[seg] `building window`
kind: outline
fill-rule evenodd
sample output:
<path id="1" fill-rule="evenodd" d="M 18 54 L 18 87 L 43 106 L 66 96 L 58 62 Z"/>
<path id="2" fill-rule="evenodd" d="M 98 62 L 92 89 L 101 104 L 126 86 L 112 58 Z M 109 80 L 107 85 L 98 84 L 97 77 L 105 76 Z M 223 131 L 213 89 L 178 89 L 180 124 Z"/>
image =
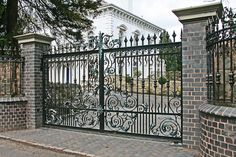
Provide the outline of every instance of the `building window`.
<path id="1" fill-rule="evenodd" d="M 88 46 L 89 48 L 93 48 L 94 44 L 94 32 L 93 31 L 89 31 L 87 35 Z"/>
<path id="2" fill-rule="evenodd" d="M 139 40 L 136 40 L 140 38 L 140 34 L 141 34 L 139 30 L 137 30 L 133 32 L 134 36 L 133 34 L 134 38 L 134 45 L 137 46 L 138 46 L 138 42 L 137 41 Z"/>
<path id="3" fill-rule="evenodd" d="M 124 44 L 125 35 L 127 30 L 127 27 L 126 26 L 122 24 L 123 25 L 121 25 L 118 27 L 119 31 L 119 36 L 120 46 L 123 46 Z"/>

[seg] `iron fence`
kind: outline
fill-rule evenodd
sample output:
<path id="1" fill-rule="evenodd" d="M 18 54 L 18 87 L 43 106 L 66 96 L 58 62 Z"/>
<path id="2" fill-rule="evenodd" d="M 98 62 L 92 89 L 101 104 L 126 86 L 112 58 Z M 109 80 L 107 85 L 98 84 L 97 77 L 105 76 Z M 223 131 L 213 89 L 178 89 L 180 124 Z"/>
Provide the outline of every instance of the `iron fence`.
<path id="1" fill-rule="evenodd" d="M 207 96 L 210 103 L 221 105 L 231 105 L 235 104 L 236 96 L 235 78 L 236 60 L 236 14 L 230 9 L 225 8 L 222 14 L 221 18 L 210 19 L 207 27 L 206 28 L 207 36 L 206 34 L 207 48 L 206 46 L 208 55 L 207 60 L 208 67 L 207 74 L 207 88 L 208 94 Z"/>
<path id="2" fill-rule="evenodd" d="M 45 125 L 51 125 L 108 131 L 130 134 L 143 135 L 149 135 L 159 137 L 182 139 L 182 81 L 181 42 L 175 42 L 158 44 L 158 39 L 156 35 L 152 36 L 133 39 L 132 36 L 129 40 L 125 38 L 123 48 L 118 40 L 111 40 L 110 36 L 100 34 L 100 36 L 94 38 L 87 44 L 82 44 L 74 46 L 67 46 L 57 48 L 44 55 L 44 74 L 43 78 L 44 82 L 44 119 Z M 147 45 L 143 44 L 146 39 L 149 44 Z"/>
<path id="3" fill-rule="evenodd" d="M 21 85 L 22 87 L 22 81 L 23 65 L 24 61 L 22 57 L 20 56 L 20 52 L 17 46 L 13 45 L 14 44 L 9 44 L 3 41 L 1 41 L 0 44 L 0 95 L 1 97 L 8 96 L 17 96 L 22 94 L 22 90 Z"/>

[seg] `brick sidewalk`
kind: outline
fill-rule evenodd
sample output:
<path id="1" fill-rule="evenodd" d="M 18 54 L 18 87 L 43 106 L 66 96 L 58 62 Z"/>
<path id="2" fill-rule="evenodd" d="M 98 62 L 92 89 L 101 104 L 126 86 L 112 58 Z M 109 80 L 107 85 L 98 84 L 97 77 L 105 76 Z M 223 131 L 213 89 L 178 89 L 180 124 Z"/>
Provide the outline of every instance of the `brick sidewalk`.
<path id="1" fill-rule="evenodd" d="M 114 136 L 97 133 L 78 132 L 76 131 L 63 130 L 48 128 L 40 128 L 42 129 L 29 130 L 15 131 L 0 133 L 0 138 L 15 141 L 32 145 L 53 150 L 62 151 L 60 152 L 79 154 L 86 156 L 107 157 L 197 157 L 196 151 L 185 149 L 179 146 L 174 146 L 167 142 L 161 142 L 148 139 L 140 139 L 129 137 Z"/>

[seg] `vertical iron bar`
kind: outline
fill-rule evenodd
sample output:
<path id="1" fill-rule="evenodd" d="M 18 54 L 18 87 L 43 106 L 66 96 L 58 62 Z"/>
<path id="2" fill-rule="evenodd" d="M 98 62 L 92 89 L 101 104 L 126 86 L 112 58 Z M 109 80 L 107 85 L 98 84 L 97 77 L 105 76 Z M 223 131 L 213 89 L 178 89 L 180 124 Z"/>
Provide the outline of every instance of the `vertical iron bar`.
<path id="1" fill-rule="evenodd" d="M 86 89 L 86 82 L 85 84 L 86 80 L 86 74 L 85 76 L 86 70 L 85 71 L 86 66 L 86 62 L 85 55 L 83 55 L 83 61 L 82 65 L 83 69 L 83 77 L 82 75 L 83 79 L 82 77 L 83 81 L 82 79 L 83 85 L 83 90 L 85 93 Z"/>
<path id="2" fill-rule="evenodd" d="M 119 81 L 120 85 L 119 83 L 120 87 L 120 89 L 119 89 L 121 94 L 122 91 L 122 78 L 123 68 L 123 64 L 122 66 L 123 62 L 123 58 L 121 58 L 122 54 L 121 53 L 123 52 L 120 52 L 119 55 Z"/>
<path id="3" fill-rule="evenodd" d="M 219 93 L 220 87 L 219 89 L 220 81 L 219 64 L 219 49 L 218 44 L 219 44 L 217 40 L 219 39 L 217 37 L 214 42 L 216 42 L 216 47 L 215 47 L 213 52 L 212 52 L 213 68 L 212 80 L 213 88 L 213 92 L 212 94 L 213 98 L 213 102 L 217 101 L 218 99 L 219 101 Z M 213 27 L 215 28 L 212 29 L 212 33 L 214 33 L 214 35 L 218 36 L 219 34 L 218 35 L 219 24 L 219 20 L 217 19 L 216 18 L 215 23 Z M 218 90 L 218 92 L 215 91 Z"/>
<path id="4" fill-rule="evenodd" d="M 87 69 L 87 80 L 88 92 L 90 92 L 90 79 L 91 75 L 90 77 L 91 72 L 90 71 L 92 67 L 91 68 L 90 61 L 90 56 L 91 55 L 87 54 L 87 66 L 88 64 Z"/>
<path id="5" fill-rule="evenodd" d="M 78 83 L 80 90 L 79 88 L 79 92 L 82 92 L 81 79 L 81 56 L 79 56 L 78 65 L 78 77 L 79 75 Z"/>
<path id="6" fill-rule="evenodd" d="M 56 106 L 58 103 L 57 97 L 58 93 L 57 84 L 57 77 L 56 72 L 57 74 L 58 63 L 56 63 L 56 59 L 55 58 L 53 59 L 54 63 L 53 61 L 54 67 L 54 80 L 53 84 L 55 84 L 53 86 L 54 90 L 53 88 L 54 93 L 52 93 L 54 97 L 54 105 Z"/>
<path id="7" fill-rule="evenodd" d="M 125 103 L 127 103 L 128 89 L 127 80 L 126 82 L 127 74 L 127 67 L 128 63 L 126 62 L 128 62 L 128 58 L 127 55 L 128 51 L 124 51 L 125 53 L 125 73 L 124 77 L 125 75 L 124 81 L 125 79 L 124 83 L 125 81 L 125 93 L 126 97 L 125 98 Z M 131 42 L 131 44 L 132 44 L 132 43 Z"/>
<path id="8" fill-rule="evenodd" d="M 68 101 L 70 101 L 72 105 L 73 101 L 73 97 L 72 99 L 73 95 L 73 62 L 72 57 L 74 56 L 70 56 L 69 61 L 70 65 L 69 63 L 70 67 L 69 65 L 69 86 L 68 84 L 70 91 Z M 69 114 L 70 115 L 69 118 L 71 122 L 71 126 L 73 126 L 73 121 L 72 117 L 73 119 L 72 114 L 72 109 L 70 109 Z M 67 51 L 67 53 L 70 52 L 72 51 Z M 68 50 L 68 47 L 67 48 Z"/>
<path id="9" fill-rule="evenodd" d="M 74 91 L 72 100 L 76 100 L 74 99 L 77 95 L 77 56 L 75 56 L 73 57 L 74 61 Z M 73 126 L 76 127 L 75 122 L 75 117 L 73 114 Z"/>
<path id="10" fill-rule="evenodd" d="M 12 96 L 13 96 L 13 92 L 12 89 L 13 91 L 12 86 L 13 82 L 12 69 L 12 64 L 13 60 L 12 62 L 13 58 L 11 56 L 9 59 L 9 66 L 8 64 L 9 72 L 8 70 L 9 74 L 9 82 L 10 80 L 9 85 L 9 95 Z"/>
<path id="11" fill-rule="evenodd" d="M 67 73 L 66 68 L 67 70 L 67 65 L 64 64 L 68 62 L 65 60 L 65 57 L 60 58 L 62 59 L 61 64 L 62 64 L 62 68 L 61 75 L 62 79 L 61 84 L 62 90 L 60 94 L 61 100 L 61 105 L 64 105 L 64 101 L 67 100 L 68 95 L 67 94 L 68 92 L 66 87 L 67 83 L 65 82 L 67 82 L 67 78 L 66 77 Z"/>
<path id="12" fill-rule="evenodd" d="M 213 101 L 215 102 L 216 99 L 215 94 L 215 56 L 214 58 L 215 54 L 215 50 L 214 48 L 212 52 L 211 50 L 211 64 L 212 64 L 211 66 L 212 70 L 211 83 L 213 92 L 211 92 Z M 216 20 L 215 18 L 212 24 L 212 30 L 211 28 L 212 33 L 211 31 L 212 34 L 215 33 L 216 24 Z"/>
<path id="13" fill-rule="evenodd" d="M 133 51 L 130 51 L 131 54 L 129 55 L 131 56 L 130 61 L 130 66 L 131 68 L 130 71 L 131 69 L 129 81 L 131 82 L 129 82 L 130 84 L 130 92 L 132 97 L 133 95 L 133 56 L 132 58 Z M 135 132 L 135 125 L 132 125 L 131 129 L 131 133 Z"/>
<path id="14" fill-rule="evenodd" d="M 180 70 L 181 68 L 180 73 L 180 78 L 181 82 L 180 80 L 181 85 L 181 89 L 179 90 L 181 90 L 180 93 L 181 97 L 180 95 L 181 102 L 180 100 L 181 106 L 181 130 L 180 128 L 181 132 L 181 143 L 183 143 L 183 79 L 182 81 L 183 77 L 183 69 L 182 65 L 183 67 L 182 60 L 182 43 L 181 41 L 180 50 L 180 54 L 179 54 L 181 66 L 180 64 Z"/>
<path id="15" fill-rule="evenodd" d="M 23 62 L 21 57 L 19 60 L 19 81 L 18 79 L 19 83 L 19 88 L 18 86 L 19 90 L 19 94 L 22 95 L 23 94 L 22 91 L 22 78 L 23 66 Z"/>
<path id="16" fill-rule="evenodd" d="M 20 64 L 18 62 L 19 58 L 15 58 L 13 64 L 14 68 L 13 66 L 13 88 L 14 96 L 17 95 L 18 95 L 17 79 L 17 64 Z"/>
<path id="17" fill-rule="evenodd" d="M 151 99 L 150 94 L 151 96 L 151 82 L 150 77 L 151 79 L 150 72 L 150 65 L 151 61 L 150 54 L 151 56 L 150 51 L 151 51 L 149 48 L 148 53 L 148 63 L 147 61 L 148 65 L 148 110 L 146 111 L 149 111 L 148 118 L 147 117 L 147 112 L 146 115 L 146 133 L 147 135 L 148 127 L 149 125 L 150 127 L 150 113 Z M 151 38 L 149 34 L 147 38 L 148 42 L 148 45 L 150 45 L 150 42 Z M 150 133 L 150 128 L 149 130 L 149 135 Z"/>
<path id="18" fill-rule="evenodd" d="M 219 101 L 220 97 L 220 71 L 219 67 L 220 67 L 219 63 L 219 59 L 220 55 L 219 48 L 220 47 L 219 42 L 217 42 L 216 47 L 216 57 L 217 63 L 216 67 L 217 71 L 216 74 L 216 81 L 215 81 L 217 85 L 216 100 Z M 217 24 L 217 30 L 215 31 L 219 32 L 218 31 L 219 28 Z M 219 34 L 217 33 L 217 37 Z"/>
<path id="19" fill-rule="evenodd" d="M 144 72 L 145 68 L 144 70 L 145 61 L 144 50 L 142 50 L 142 103 L 144 106 L 145 102 L 144 100 L 145 96 L 145 83 Z M 143 121 L 142 123 L 140 119 L 140 126 L 143 126 L 143 132 L 142 132 L 144 135 L 144 121 L 145 123 L 144 116 L 144 111 L 142 115 Z M 142 39 L 142 47 L 144 45 L 144 41 L 145 39 L 143 35 L 141 41 Z"/>
<path id="20" fill-rule="evenodd" d="M 60 77 L 61 73 L 61 61 L 58 57 L 58 65 L 59 63 L 58 68 L 58 101 L 60 106 L 61 104 L 61 95 L 60 97 L 61 89 L 61 81 L 60 83 L 61 79 Z"/>
<path id="21" fill-rule="evenodd" d="M 208 62 L 207 71 L 208 71 L 207 74 L 207 78 L 208 92 L 208 100 L 212 101 L 211 92 L 212 92 L 211 89 L 211 58 L 212 56 L 209 49 L 207 55 L 207 61 L 208 59 L 207 64 Z"/>
<path id="22" fill-rule="evenodd" d="M 174 77 L 173 75 L 174 79 L 174 96 L 175 98 L 177 93 L 176 88 L 176 69 L 174 69 Z M 177 62 L 178 58 L 178 55 L 175 55 L 173 56 L 175 60 L 173 61 L 177 63 L 179 62 Z M 176 57 L 176 58 L 175 59 L 175 57 Z M 177 65 L 177 64 L 176 63 L 176 65 Z"/>
<path id="23" fill-rule="evenodd" d="M 46 98 L 45 94 L 46 96 L 45 87 L 45 71 L 44 67 L 45 69 L 44 62 L 44 57 L 42 57 L 42 63 L 41 61 L 42 65 L 41 64 L 42 68 L 42 80 L 43 90 L 42 88 L 43 96 L 43 119 L 41 120 L 43 120 L 42 124 L 44 125 L 46 121 L 46 116 L 45 112 L 46 106 L 45 108 L 46 103 L 45 102 Z"/>
<path id="24" fill-rule="evenodd" d="M 114 69 L 115 73 L 114 80 L 114 91 L 116 94 L 117 90 L 117 79 L 116 81 L 117 77 L 117 58 L 116 54 L 118 53 L 114 53 Z M 118 63 L 118 65 L 119 65 L 119 64 Z"/>
<path id="25" fill-rule="evenodd" d="M 156 114 L 156 110 L 157 104 L 156 106 L 157 102 L 157 68 L 158 70 L 157 65 L 157 60 L 158 58 L 157 51 L 158 50 L 154 49 L 154 81 L 155 95 L 155 102 L 154 100 L 155 106 L 154 104 L 155 109 L 154 112 L 155 116 L 153 117 L 155 117 L 154 122 L 155 124 L 152 125 L 154 126 L 156 123 L 156 118 L 157 120 Z M 155 33 L 153 39 L 154 37 L 154 43 L 156 46 L 156 41 L 157 37 Z"/>
<path id="26" fill-rule="evenodd" d="M 171 112 L 170 111 L 170 79 L 168 79 L 167 82 L 167 107 L 168 105 L 167 109 L 167 113 Z M 177 60 L 177 57 L 176 58 Z M 175 86 L 175 85 L 174 84 L 174 86 Z M 175 94 L 175 91 L 174 92 Z"/>
<path id="27" fill-rule="evenodd" d="M 212 84 L 211 82 L 213 92 L 211 92 L 212 94 L 212 98 L 215 103 L 216 98 L 215 93 L 215 88 L 216 90 L 215 85 L 215 57 L 214 57 L 216 52 L 214 51 L 212 51 L 211 54 L 211 62 L 212 66 L 211 64 L 212 72 L 212 76 L 211 80 Z"/>
<path id="28" fill-rule="evenodd" d="M 226 97 L 226 93 L 225 95 L 226 91 L 226 86 L 225 88 L 226 84 L 226 80 L 225 73 L 226 75 L 225 70 L 225 54 L 226 52 L 225 47 L 226 49 L 225 40 L 226 36 L 225 32 L 224 23 L 223 24 L 222 31 L 222 35 L 223 49 L 223 55 L 222 53 L 223 57 L 223 100 L 225 103 Z"/>
<path id="29" fill-rule="evenodd" d="M 234 78 L 233 63 L 233 42 L 232 37 L 233 39 L 233 33 L 232 26 L 231 24 L 230 31 L 230 68 L 229 79 L 229 83 L 231 87 L 231 97 L 230 99 L 232 104 L 234 102 L 233 97 L 233 93 L 234 89 L 233 84 L 234 86 Z"/>
<path id="30" fill-rule="evenodd" d="M 49 86 L 48 87 L 50 90 L 50 96 L 51 94 L 50 101 L 49 99 L 51 106 L 53 103 L 53 99 L 52 94 L 54 93 L 53 90 L 53 79 L 52 75 L 53 75 L 52 71 L 53 69 L 53 65 L 51 65 L 55 63 L 53 63 L 53 59 L 51 58 L 49 63 L 50 65 L 50 70 L 49 68 L 50 73 Z"/>
<path id="31" fill-rule="evenodd" d="M 163 77 L 163 59 L 165 56 L 162 52 L 161 50 L 160 53 L 160 62 L 161 70 L 160 68 L 161 77 L 160 77 L 162 81 Z M 161 102 L 160 105 L 161 109 L 161 113 L 163 113 L 163 83 L 161 83 L 161 96 L 160 94 L 161 98 Z"/>
<path id="32" fill-rule="evenodd" d="M 98 46 L 99 50 L 99 102 L 100 108 L 102 109 L 102 113 L 101 111 L 99 118 L 100 124 L 100 130 L 103 131 L 104 129 L 104 111 L 103 113 L 104 105 L 104 53 L 102 49 L 103 47 L 103 35 L 100 31 L 99 36 L 99 42 Z"/>
<path id="33" fill-rule="evenodd" d="M 136 84 L 137 98 L 136 107 L 137 107 L 137 123 L 136 121 L 137 126 L 136 124 L 137 134 L 139 131 L 139 124 L 138 126 L 139 122 L 139 116 L 140 114 L 138 112 L 139 112 L 138 108 L 139 102 L 139 83 L 138 74 L 136 77 Z M 136 55 L 137 69 L 137 73 L 139 69 L 138 66 L 139 68 L 139 55 L 138 57 L 139 53 L 139 50 L 136 50 Z"/>
<path id="34" fill-rule="evenodd" d="M 4 95 L 7 95 L 7 61 L 3 61 L 5 62 L 4 69 L 4 80 L 5 84 L 4 82 L 4 87 L 5 91 L 4 89 Z M 6 59 L 8 58 L 3 58 Z"/>

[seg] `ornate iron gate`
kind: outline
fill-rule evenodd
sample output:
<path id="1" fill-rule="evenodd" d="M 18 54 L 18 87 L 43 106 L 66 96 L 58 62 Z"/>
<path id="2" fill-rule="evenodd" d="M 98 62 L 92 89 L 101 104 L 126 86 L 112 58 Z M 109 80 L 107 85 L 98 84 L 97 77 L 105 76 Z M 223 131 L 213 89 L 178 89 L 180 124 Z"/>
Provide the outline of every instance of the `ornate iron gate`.
<path id="1" fill-rule="evenodd" d="M 121 43 L 116 40 L 111 40 L 110 36 L 100 34 L 99 37 L 95 37 L 90 40 L 88 44 L 82 44 L 75 46 L 60 47 L 45 54 L 43 59 L 44 101 L 44 121 L 45 125 L 50 125 L 107 131 L 112 131 L 121 133 L 143 135 L 149 135 L 159 137 L 182 139 L 182 86 L 181 43 L 177 42 L 162 44 L 156 44 L 157 40 L 157 36 L 148 36 L 145 42 L 144 36 L 140 40 L 142 44 L 138 45 L 140 39 L 125 39 L 123 43 L 124 47 L 121 47 Z"/>

